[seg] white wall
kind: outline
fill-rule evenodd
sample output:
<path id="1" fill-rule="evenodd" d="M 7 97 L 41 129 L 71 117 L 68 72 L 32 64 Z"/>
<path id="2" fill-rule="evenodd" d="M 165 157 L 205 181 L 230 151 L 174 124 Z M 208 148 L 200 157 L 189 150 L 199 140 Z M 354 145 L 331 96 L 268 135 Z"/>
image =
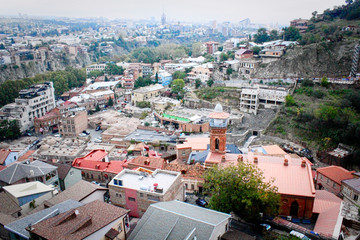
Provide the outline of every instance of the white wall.
<path id="1" fill-rule="evenodd" d="M 86 204 L 96 200 L 100 200 L 100 201 L 104 202 L 104 195 L 106 191 L 104 190 L 97 190 L 81 201 L 81 203 L 82 203 Z"/>

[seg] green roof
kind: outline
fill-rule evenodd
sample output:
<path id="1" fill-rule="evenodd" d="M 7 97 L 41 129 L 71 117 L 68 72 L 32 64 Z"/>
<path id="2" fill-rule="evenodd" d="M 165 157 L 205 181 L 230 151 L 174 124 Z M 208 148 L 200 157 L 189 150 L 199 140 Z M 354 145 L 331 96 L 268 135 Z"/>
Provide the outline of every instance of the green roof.
<path id="1" fill-rule="evenodd" d="M 187 123 L 191 121 L 190 119 L 176 116 L 171 115 L 167 114 L 165 114 L 165 113 L 161 115 L 165 118 L 172 119 L 184 122 L 188 122 Z"/>

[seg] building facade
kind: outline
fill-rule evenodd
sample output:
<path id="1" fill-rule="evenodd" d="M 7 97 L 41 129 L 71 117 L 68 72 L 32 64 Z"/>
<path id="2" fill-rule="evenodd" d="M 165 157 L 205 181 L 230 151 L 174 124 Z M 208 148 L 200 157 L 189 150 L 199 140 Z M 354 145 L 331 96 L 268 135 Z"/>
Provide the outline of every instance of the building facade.
<path id="1" fill-rule="evenodd" d="M 76 137 L 83 131 L 87 129 L 88 125 L 88 121 L 87 112 L 85 111 L 82 111 L 78 112 L 74 112 L 69 114 L 69 115 L 62 118 L 60 126 L 60 132 L 62 136 L 67 137 Z"/>
<path id="2" fill-rule="evenodd" d="M 0 111 L 0 120 L 16 120 L 21 132 L 23 132 L 29 129 L 34 126 L 34 119 L 39 118 L 43 116 L 55 107 L 55 97 L 53 83 L 51 82 L 46 82 L 43 84 L 34 85 L 27 89 L 21 90 L 19 93 L 19 97 L 15 99 L 15 102 L 10 104 L 5 105 Z"/>
<path id="3" fill-rule="evenodd" d="M 125 169 L 114 178 L 109 184 L 109 191 L 112 204 L 131 210 L 129 215 L 135 217 L 142 217 L 142 216 L 150 205 L 150 204 L 162 201 L 168 201 L 177 200 L 184 201 L 184 190 L 181 178 L 181 173 L 174 172 L 163 170 L 155 170 L 152 174 L 131 170 Z"/>

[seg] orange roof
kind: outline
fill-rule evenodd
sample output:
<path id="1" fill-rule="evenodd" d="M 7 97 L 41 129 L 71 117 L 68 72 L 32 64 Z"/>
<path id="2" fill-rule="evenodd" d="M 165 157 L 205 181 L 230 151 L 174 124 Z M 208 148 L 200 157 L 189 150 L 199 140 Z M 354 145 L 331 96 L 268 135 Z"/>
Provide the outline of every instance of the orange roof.
<path id="1" fill-rule="evenodd" d="M 267 154 L 272 155 L 286 155 L 287 153 L 277 145 L 266 145 L 268 146 L 263 146 L 261 147 L 265 150 Z"/>
<path id="2" fill-rule="evenodd" d="M 210 113 L 208 117 L 211 118 L 221 119 L 225 119 L 229 118 L 229 113 L 223 112 L 213 112 L 211 113 Z"/>
<path id="3" fill-rule="evenodd" d="M 163 169 L 165 166 L 166 161 L 164 159 L 160 158 L 155 158 L 149 157 L 139 156 L 135 158 L 128 161 L 126 162 L 128 163 L 124 164 L 124 167 L 128 167 L 130 165 L 134 165 L 131 167 L 142 167 L 152 169 Z M 148 161 L 148 164 L 145 163 Z"/>
<path id="4" fill-rule="evenodd" d="M 20 157 L 19 158 L 17 161 L 21 161 L 20 162 L 28 159 L 35 151 L 36 150 L 30 150 L 28 151 L 23 155 Z"/>
<path id="5" fill-rule="evenodd" d="M 11 151 L 12 150 L 1 149 L 0 152 L 0 165 L 4 164 L 4 163 Z"/>
<path id="6" fill-rule="evenodd" d="M 317 171 L 319 173 L 335 182 L 340 185 L 342 180 L 350 179 L 354 178 L 353 177 L 352 173 L 354 173 L 352 170 L 352 172 L 345 169 L 339 166 L 327 166 L 329 167 L 318 168 Z"/>
<path id="7" fill-rule="evenodd" d="M 73 167 L 80 169 L 96 171 L 103 172 L 113 173 L 117 174 L 123 170 L 123 165 L 126 161 L 117 161 L 103 162 L 99 161 L 85 160 L 75 159 L 73 163 L 72 164 Z"/>
<path id="8" fill-rule="evenodd" d="M 197 138 L 186 138 L 186 141 L 182 144 L 180 144 L 176 145 L 176 148 L 179 149 L 192 148 L 192 151 L 197 151 L 195 150 L 202 151 L 207 150 L 207 145 L 210 144 L 210 138 L 208 137 L 201 137 Z"/>
<path id="9" fill-rule="evenodd" d="M 314 231 L 328 237 L 333 237 L 337 239 L 340 233 L 342 222 L 343 217 L 341 216 L 342 200 L 331 193 L 324 190 L 316 190 L 316 195 L 314 203 L 313 212 L 315 213 L 319 213 L 319 216 L 314 227 Z"/>
<path id="10" fill-rule="evenodd" d="M 315 187 L 312 178 L 311 167 L 306 160 L 305 163 L 305 167 L 301 166 L 302 162 L 302 158 L 293 158 L 289 155 L 281 156 L 255 155 L 252 151 L 247 154 L 242 154 L 244 161 L 257 165 L 261 171 L 263 171 L 264 180 L 267 182 L 274 178 L 274 186 L 278 187 L 278 192 L 281 194 L 301 196 L 311 197 L 315 197 Z M 238 154 L 230 154 L 210 153 L 205 161 L 205 164 L 220 164 L 224 166 L 237 163 Z M 288 159 L 288 166 L 283 165 L 285 158 Z M 222 158 L 225 154 L 225 162 L 221 163 Z M 258 163 L 254 163 L 254 158 L 257 157 Z"/>

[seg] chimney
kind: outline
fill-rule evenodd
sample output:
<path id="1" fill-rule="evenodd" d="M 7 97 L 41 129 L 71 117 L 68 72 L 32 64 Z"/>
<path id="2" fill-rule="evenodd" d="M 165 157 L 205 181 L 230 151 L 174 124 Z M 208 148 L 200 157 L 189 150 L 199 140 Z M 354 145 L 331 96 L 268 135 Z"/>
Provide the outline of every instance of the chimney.
<path id="1" fill-rule="evenodd" d="M 284 166 L 288 166 L 288 159 L 285 158 L 284 161 Z"/>
<path id="2" fill-rule="evenodd" d="M 225 156 L 224 154 L 221 158 L 221 162 L 225 162 L 226 158 L 225 160 Z"/>
<path id="3" fill-rule="evenodd" d="M 258 157 L 254 157 L 254 163 L 258 163 Z"/>
<path id="4" fill-rule="evenodd" d="M 243 161 L 243 156 L 239 154 L 237 160 L 238 163 Z"/>
<path id="5" fill-rule="evenodd" d="M 303 158 L 301 165 L 301 167 L 304 167 L 305 169 L 306 165 L 306 162 Z"/>

